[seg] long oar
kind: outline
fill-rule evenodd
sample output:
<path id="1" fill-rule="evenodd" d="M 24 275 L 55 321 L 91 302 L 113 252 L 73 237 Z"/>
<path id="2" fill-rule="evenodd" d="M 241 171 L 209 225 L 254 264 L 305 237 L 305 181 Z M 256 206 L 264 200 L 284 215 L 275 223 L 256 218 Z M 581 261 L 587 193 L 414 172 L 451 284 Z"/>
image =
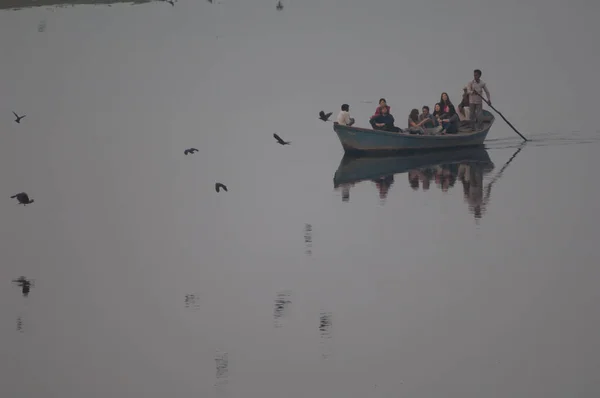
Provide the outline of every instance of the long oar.
<path id="1" fill-rule="evenodd" d="M 486 102 L 487 105 L 491 108 L 513 129 L 524 141 L 528 141 L 508 120 L 503 116 L 501 112 L 499 112 L 496 108 L 492 106 L 490 102 L 484 98 L 483 97 L 482 95 L 475 91 L 474 92 L 475 94 L 482 98 L 482 100 Z"/>

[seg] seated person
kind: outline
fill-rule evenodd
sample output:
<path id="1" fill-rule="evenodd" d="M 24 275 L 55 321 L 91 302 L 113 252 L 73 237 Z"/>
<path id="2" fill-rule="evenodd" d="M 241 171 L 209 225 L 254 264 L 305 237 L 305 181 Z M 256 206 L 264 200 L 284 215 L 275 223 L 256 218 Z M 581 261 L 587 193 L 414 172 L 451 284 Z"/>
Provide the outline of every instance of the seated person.
<path id="1" fill-rule="evenodd" d="M 355 122 L 354 118 L 351 118 L 349 114 L 349 106 L 348 104 L 344 104 L 341 106 L 341 110 L 337 117 L 337 123 L 341 125 L 352 126 Z"/>
<path id="2" fill-rule="evenodd" d="M 454 106 L 450 103 L 448 112 L 442 115 L 441 115 L 440 119 L 443 129 L 441 133 L 444 134 L 454 134 L 458 133 L 459 123 L 459 118 Z"/>
<path id="3" fill-rule="evenodd" d="M 419 114 L 417 109 L 412 109 L 411 113 L 409 114 L 408 121 L 408 129 L 410 134 L 424 134 L 425 132 L 422 126 L 430 119 L 424 119 L 420 121 L 419 120 Z"/>
<path id="4" fill-rule="evenodd" d="M 382 97 L 379 101 L 379 106 L 377 107 L 374 115 L 372 115 L 370 119 L 372 119 L 377 116 L 381 115 L 381 110 L 383 107 L 387 107 L 388 113 L 390 112 L 390 108 L 387 104 L 385 99 L 383 98 Z"/>
<path id="5" fill-rule="evenodd" d="M 439 123 L 439 120 L 442 115 L 443 111 L 442 113 L 441 107 L 439 103 L 436 103 L 434 107 L 434 111 L 432 116 L 433 116 L 435 120 Z"/>
<path id="6" fill-rule="evenodd" d="M 445 92 L 444 91 L 441 95 L 439 104 L 443 113 L 448 113 L 449 111 L 449 106 L 454 104 L 450 101 L 447 93 Z"/>
<path id="7" fill-rule="evenodd" d="M 418 119 L 420 121 L 418 122 L 424 121 L 423 125 L 422 126 L 426 128 L 430 128 L 437 127 L 438 125 L 437 119 L 430 113 L 430 108 L 426 105 L 422 107 L 422 112 Z"/>
<path id="8" fill-rule="evenodd" d="M 458 107 L 459 117 L 462 116 L 462 120 L 470 120 L 470 115 L 469 110 L 470 112 L 469 103 L 469 95 L 467 91 L 467 87 L 463 88 L 463 93 L 462 100 Z"/>
<path id="9" fill-rule="evenodd" d="M 400 130 L 398 127 L 394 126 L 395 118 L 388 112 L 388 108 L 389 107 L 385 106 L 381 108 L 381 114 L 372 118 L 369 123 L 372 125 L 373 129 L 380 130 L 395 132 L 399 132 Z"/>

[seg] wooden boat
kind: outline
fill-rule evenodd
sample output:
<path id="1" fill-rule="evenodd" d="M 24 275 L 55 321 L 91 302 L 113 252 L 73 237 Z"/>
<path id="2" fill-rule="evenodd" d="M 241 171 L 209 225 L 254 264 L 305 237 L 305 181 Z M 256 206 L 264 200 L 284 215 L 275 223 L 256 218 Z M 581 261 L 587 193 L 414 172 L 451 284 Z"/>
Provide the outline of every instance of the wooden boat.
<path id="1" fill-rule="evenodd" d="M 48 7 L 50 6 L 63 7 L 79 5 L 110 5 L 119 3 L 140 4 L 154 2 L 159 0 L 2 0 L 0 3 L 0 10 L 5 9 L 19 10 L 21 9 L 35 7 Z"/>
<path id="2" fill-rule="evenodd" d="M 429 151 L 415 151 L 393 156 L 358 156 L 346 154 L 344 155 L 334 176 L 334 188 L 347 184 L 355 184 L 362 181 L 378 180 L 382 177 L 408 172 L 415 169 L 420 169 L 442 165 L 461 164 L 478 165 L 485 175 L 495 168 L 486 149 L 481 146 L 478 147 L 468 147 L 452 149 Z"/>
<path id="3" fill-rule="evenodd" d="M 436 135 L 426 135 L 410 134 L 405 129 L 398 133 L 350 126 L 340 125 L 334 122 L 334 129 L 346 153 L 377 152 L 391 152 L 396 151 L 429 149 L 450 148 L 482 145 L 486 138 L 495 118 L 490 112 L 483 110 L 484 118 L 482 129 L 474 131 L 467 127 L 460 127 L 458 134 Z"/>

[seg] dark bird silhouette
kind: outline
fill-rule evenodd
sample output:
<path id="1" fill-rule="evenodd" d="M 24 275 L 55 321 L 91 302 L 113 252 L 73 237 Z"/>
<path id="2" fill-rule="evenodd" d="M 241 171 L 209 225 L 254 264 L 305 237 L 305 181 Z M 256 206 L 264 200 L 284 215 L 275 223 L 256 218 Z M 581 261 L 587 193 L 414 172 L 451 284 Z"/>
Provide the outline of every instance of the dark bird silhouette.
<path id="1" fill-rule="evenodd" d="M 325 112 L 324 111 L 320 111 L 319 114 L 319 118 L 324 121 L 328 121 L 329 117 L 331 117 L 332 113 L 332 112 L 325 114 Z"/>
<path id="2" fill-rule="evenodd" d="M 281 1 L 278 1 L 277 6 L 276 5 L 277 10 L 281 10 L 283 9 L 283 5 L 282 5 Z"/>
<path id="3" fill-rule="evenodd" d="M 199 150 L 195 148 L 188 148 L 190 149 L 186 149 L 184 152 L 185 155 L 192 154 L 193 154 Z"/>
<path id="4" fill-rule="evenodd" d="M 274 133 L 273 135 L 274 137 L 280 145 L 288 145 L 291 143 L 288 141 L 284 141 L 278 134 Z"/>
<path id="5" fill-rule="evenodd" d="M 217 182 L 215 185 L 216 192 L 220 192 L 220 189 L 222 189 L 227 192 L 228 190 L 226 186 L 224 184 Z"/>
<path id="6" fill-rule="evenodd" d="M 14 114 L 16 118 L 15 122 L 18 123 L 20 123 L 21 119 L 22 119 L 27 116 L 26 115 L 20 116 L 16 113 L 13 111 L 12 113 Z"/>
<path id="7" fill-rule="evenodd" d="M 27 297 L 33 285 L 32 281 L 28 280 L 23 276 L 22 276 L 17 279 L 13 280 L 12 282 L 18 285 L 22 290 L 22 296 Z"/>
<path id="8" fill-rule="evenodd" d="M 176 5 L 173 3 L 175 2 L 171 0 L 167 0 L 167 3 L 171 4 L 172 6 Z"/>
<path id="9" fill-rule="evenodd" d="M 16 198 L 20 204 L 26 205 L 34 202 L 34 200 L 29 198 L 28 194 L 24 192 L 21 192 L 10 197 L 12 198 Z"/>

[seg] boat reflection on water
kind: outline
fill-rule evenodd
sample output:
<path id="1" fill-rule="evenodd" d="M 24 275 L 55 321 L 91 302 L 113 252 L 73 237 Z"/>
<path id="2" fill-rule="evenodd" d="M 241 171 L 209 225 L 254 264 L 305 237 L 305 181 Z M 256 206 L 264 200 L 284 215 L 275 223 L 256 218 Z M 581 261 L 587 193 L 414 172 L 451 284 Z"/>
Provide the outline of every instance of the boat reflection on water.
<path id="1" fill-rule="evenodd" d="M 398 174 L 406 173 L 408 182 L 411 188 L 416 191 L 420 190 L 427 191 L 433 184 L 445 193 L 459 182 L 462 186 L 465 201 L 469 206 L 470 211 L 477 218 L 481 218 L 487 202 L 484 192 L 484 176 L 494 170 L 494 165 L 484 147 L 469 148 L 412 153 L 406 153 L 393 156 L 366 156 L 360 157 L 344 155 L 334 176 L 334 189 L 342 191 L 342 201 L 349 202 L 350 196 L 350 188 L 356 184 L 362 182 L 370 181 L 375 184 L 383 205 L 392 185 L 398 181 Z"/>

